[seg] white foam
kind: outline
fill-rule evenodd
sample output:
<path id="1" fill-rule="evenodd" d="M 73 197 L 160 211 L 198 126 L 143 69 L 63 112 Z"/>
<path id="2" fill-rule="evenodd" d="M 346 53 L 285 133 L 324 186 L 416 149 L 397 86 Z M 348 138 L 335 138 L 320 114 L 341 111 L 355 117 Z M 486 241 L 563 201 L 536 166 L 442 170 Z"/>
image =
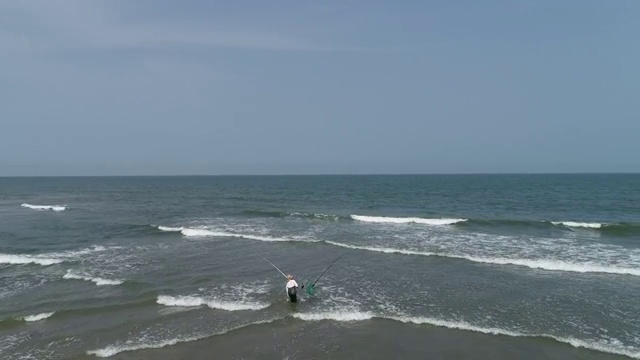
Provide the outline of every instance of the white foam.
<path id="1" fill-rule="evenodd" d="M 55 258 L 41 257 L 30 255 L 6 254 L 0 254 L 0 264 L 35 264 L 45 266 L 56 264 L 63 262 L 63 260 Z"/>
<path id="2" fill-rule="evenodd" d="M 183 230 L 185 228 L 181 227 L 174 227 L 158 226 L 157 228 L 162 231 L 169 232 L 179 232 Z"/>
<path id="3" fill-rule="evenodd" d="M 606 224 L 596 223 L 576 222 L 570 221 L 567 221 L 563 222 L 552 222 L 552 224 L 570 227 L 579 228 L 587 228 L 598 229 L 604 226 Z"/>
<path id="4" fill-rule="evenodd" d="M 71 279 L 89 281 L 94 283 L 98 286 L 120 285 L 125 281 L 119 280 L 111 280 L 98 277 L 93 277 L 74 273 L 72 270 L 68 270 L 66 274 L 63 277 L 63 279 Z"/>
<path id="5" fill-rule="evenodd" d="M 585 273 L 605 273 L 627 275 L 640 276 L 640 268 L 610 266 L 588 263 L 574 263 L 565 261 L 544 259 L 513 259 L 501 257 L 479 257 L 475 256 L 428 252 L 390 248 L 363 246 L 345 244 L 331 241 L 324 241 L 327 243 L 336 246 L 353 249 L 371 251 L 392 254 L 394 253 L 408 255 L 435 256 L 463 259 L 475 262 L 499 265 L 512 265 L 523 266 L 535 269 L 539 269 L 553 271 L 559 271 Z"/>
<path id="6" fill-rule="evenodd" d="M 548 338 L 571 345 L 577 348 L 581 347 L 592 350 L 608 353 L 628 356 L 633 358 L 640 359 L 640 352 L 639 350 L 621 345 L 614 345 L 608 343 L 593 341 L 586 341 L 573 338 L 568 338 L 545 334 L 529 334 L 492 327 L 486 327 L 476 326 L 463 321 L 451 321 L 426 317 L 393 316 L 391 317 L 380 317 L 405 323 L 422 324 L 426 324 L 453 329 L 471 331 L 494 335 L 502 335 L 516 337 L 541 337 Z"/>
<path id="7" fill-rule="evenodd" d="M 42 320 L 48 318 L 54 314 L 56 312 L 49 312 L 47 313 L 42 313 L 34 315 L 31 315 L 20 318 L 18 319 L 23 320 L 29 322 L 33 322 Z"/>
<path id="8" fill-rule="evenodd" d="M 260 241 L 273 242 L 288 242 L 292 241 L 311 242 L 315 241 L 302 238 L 283 238 L 275 237 L 263 236 L 248 234 L 242 234 L 226 232 L 216 231 L 205 229 L 184 228 L 180 230 L 182 234 L 187 237 L 230 237 L 247 239 Z"/>
<path id="9" fill-rule="evenodd" d="M 110 357 L 122 352 L 133 351 L 147 349 L 157 349 L 175 345 L 179 343 L 190 342 L 199 340 L 214 336 L 222 335 L 232 331 L 240 329 L 248 326 L 264 324 L 270 323 L 278 319 L 258 321 L 235 327 L 211 334 L 205 334 L 187 337 L 147 342 L 143 341 L 137 343 L 128 339 L 123 345 L 110 345 L 104 348 L 96 350 L 87 351 L 87 355 L 94 355 L 98 357 Z"/>
<path id="10" fill-rule="evenodd" d="M 63 205 L 33 205 L 25 203 L 24 202 L 21 206 L 25 208 L 42 211 L 47 210 L 51 210 L 57 212 L 66 211 L 67 207 Z"/>
<path id="11" fill-rule="evenodd" d="M 377 223 L 388 223 L 403 224 L 412 223 L 428 225 L 450 225 L 458 223 L 467 221 L 467 219 L 443 218 L 429 218 L 407 217 L 381 217 L 373 216 L 351 215 L 352 219 L 364 222 Z"/>
<path id="12" fill-rule="evenodd" d="M 390 317 L 381 317 L 405 323 L 422 324 L 426 324 L 454 329 L 456 329 L 472 331 L 495 335 L 505 335 L 517 337 L 518 336 L 527 336 L 523 334 L 503 329 L 491 327 L 478 327 L 462 321 L 451 321 L 432 318 L 424 317 L 394 316 Z"/>
<path id="13" fill-rule="evenodd" d="M 312 313 L 295 313 L 291 316 L 306 321 L 315 321 L 330 320 L 342 322 L 359 321 L 363 321 L 372 319 L 375 316 L 369 312 L 351 311 L 345 310 L 343 311 L 332 311 Z"/>
<path id="14" fill-rule="evenodd" d="M 205 305 L 211 308 L 228 311 L 259 310 L 269 307 L 269 304 L 242 301 L 236 302 L 216 300 L 209 300 L 201 297 L 191 296 L 179 296 L 175 297 L 171 296 L 161 295 L 157 297 L 157 303 L 162 305 L 169 306 L 194 307 Z"/>
<path id="15" fill-rule="evenodd" d="M 176 296 L 178 297 L 171 296 L 161 295 L 157 297 L 157 303 L 162 305 L 169 306 L 195 307 L 201 306 L 207 302 L 201 297 L 185 296 Z"/>
<path id="16" fill-rule="evenodd" d="M 395 254 L 414 255 L 431 256 L 435 256 L 439 254 L 431 252 L 426 252 L 410 250 L 399 249 L 391 248 L 375 247 L 367 246 L 351 245 L 332 241 L 326 240 L 325 243 L 340 247 L 352 249 L 357 250 L 362 250 L 378 252 L 390 254 Z"/>

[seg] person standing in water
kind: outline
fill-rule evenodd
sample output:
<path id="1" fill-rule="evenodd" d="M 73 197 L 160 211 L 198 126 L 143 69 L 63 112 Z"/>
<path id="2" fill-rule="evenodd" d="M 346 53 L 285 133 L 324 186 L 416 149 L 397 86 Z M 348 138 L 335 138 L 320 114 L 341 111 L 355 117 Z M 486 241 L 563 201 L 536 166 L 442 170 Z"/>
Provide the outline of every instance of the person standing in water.
<path id="1" fill-rule="evenodd" d="M 287 294 L 289 298 L 289 301 L 293 302 L 297 302 L 297 293 L 298 285 L 293 276 L 289 274 L 287 277 L 286 290 Z"/>

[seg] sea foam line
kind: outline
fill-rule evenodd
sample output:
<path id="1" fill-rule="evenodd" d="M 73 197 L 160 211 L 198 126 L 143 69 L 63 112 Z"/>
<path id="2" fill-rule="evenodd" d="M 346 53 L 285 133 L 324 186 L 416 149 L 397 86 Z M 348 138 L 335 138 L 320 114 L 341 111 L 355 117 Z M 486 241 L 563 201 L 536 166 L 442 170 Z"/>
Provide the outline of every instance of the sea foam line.
<path id="1" fill-rule="evenodd" d="M 556 260 L 538 259 L 514 259 L 499 257 L 494 258 L 440 253 L 377 247 L 351 245 L 327 240 L 325 243 L 345 248 L 378 252 L 390 254 L 396 253 L 397 254 L 412 255 L 445 257 L 468 260 L 474 262 L 499 265 L 512 265 L 528 267 L 534 269 L 539 269 L 553 271 L 575 272 L 582 273 L 605 273 L 627 275 L 640 276 L 640 268 L 605 266 L 596 264 L 582 263 L 574 263 Z"/>
<path id="2" fill-rule="evenodd" d="M 270 306 L 269 304 L 254 302 L 247 302 L 243 301 L 237 302 L 216 300 L 218 299 L 207 300 L 201 297 L 193 296 L 176 296 L 178 297 L 163 295 L 157 297 L 157 303 L 162 305 L 169 306 L 194 307 L 205 305 L 211 308 L 228 311 L 259 310 L 264 309 Z"/>
<path id="3" fill-rule="evenodd" d="M 125 281 L 119 280 L 111 280 L 98 277 L 94 277 L 77 274 L 71 271 L 73 270 L 68 270 L 66 274 L 63 277 L 63 279 L 71 279 L 89 281 L 94 283 L 98 286 L 119 285 Z"/>
<path id="4" fill-rule="evenodd" d="M 216 231 L 207 229 L 191 228 L 158 226 L 157 228 L 162 231 L 169 232 L 180 232 L 187 237 L 230 237 L 247 239 L 260 241 L 273 242 L 319 242 L 316 240 L 312 240 L 301 238 L 284 238 L 263 236 L 248 234 L 242 234 L 226 232 Z"/>
<path id="5" fill-rule="evenodd" d="M 558 221 L 556 222 L 550 222 L 555 225 L 562 226 L 577 228 L 584 228 L 599 229 L 608 224 L 596 223 L 579 222 L 569 221 Z"/>
<path id="6" fill-rule="evenodd" d="M 67 206 L 61 205 L 34 205 L 26 203 L 21 204 L 21 206 L 25 208 L 42 211 L 47 210 L 51 210 L 57 212 L 65 211 L 67 208 Z"/>
<path id="7" fill-rule="evenodd" d="M 179 343 L 190 342 L 221 335 L 250 326 L 263 324 L 267 324 L 280 319 L 278 317 L 273 319 L 253 322 L 224 330 L 210 334 L 205 334 L 187 337 L 148 342 L 136 342 L 128 340 L 123 345 L 110 345 L 101 349 L 87 351 L 87 355 L 94 355 L 98 357 L 110 357 L 122 352 L 133 351 L 147 349 L 157 349 L 175 345 Z"/>
<path id="8" fill-rule="evenodd" d="M 377 223 L 388 223 L 403 224 L 412 223 L 428 225 L 452 225 L 458 223 L 467 221 L 469 219 L 443 218 L 429 218 L 407 217 L 389 217 L 371 216 L 355 215 L 351 215 L 352 219 L 364 222 Z"/>
<path id="9" fill-rule="evenodd" d="M 531 334 L 492 327 L 482 327 L 473 325 L 463 321 L 451 321 L 426 317 L 395 316 L 387 317 L 381 316 L 381 318 L 397 321 L 404 323 L 425 324 L 452 329 L 471 331 L 494 335 L 500 335 L 516 337 L 538 337 L 547 338 L 579 348 L 580 347 L 601 352 L 627 356 L 636 359 L 640 359 L 640 350 L 622 346 L 613 346 L 610 344 L 598 342 L 590 342 L 569 337 L 562 337 L 546 334 Z"/>
<path id="10" fill-rule="evenodd" d="M 48 312 L 46 313 L 42 313 L 34 315 L 30 315 L 22 317 L 16 318 L 18 320 L 23 320 L 27 322 L 33 322 L 43 320 L 51 316 L 56 313 L 54 312 Z"/>
<path id="11" fill-rule="evenodd" d="M 310 313 L 296 313 L 291 316 L 304 321 L 316 321 L 329 320 L 341 322 L 364 321 L 375 318 L 382 319 L 391 320 L 403 323 L 410 323 L 418 325 L 424 324 L 452 329 L 477 332 L 492 335 L 499 335 L 515 337 L 540 337 L 547 338 L 579 348 L 580 347 L 601 352 L 627 356 L 633 358 L 640 359 L 640 351 L 636 349 L 622 346 L 613 346 L 607 343 L 594 342 L 590 342 L 573 338 L 568 338 L 545 334 L 531 334 L 494 327 L 486 327 L 478 326 L 462 321 L 453 321 L 427 317 L 395 316 L 390 316 L 357 311 L 342 311 L 334 311 Z"/>
<path id="12" fill-rule="evenodd" d="M 4 254 L 0 253 L 0 264 L 11 264 L 15 265 L 22 264 L 35 264 L 45 266 L 56 264 L 63 262 L 63 260 L 51 257 L 41 257 L 30 255 L 8 254 Z"/>

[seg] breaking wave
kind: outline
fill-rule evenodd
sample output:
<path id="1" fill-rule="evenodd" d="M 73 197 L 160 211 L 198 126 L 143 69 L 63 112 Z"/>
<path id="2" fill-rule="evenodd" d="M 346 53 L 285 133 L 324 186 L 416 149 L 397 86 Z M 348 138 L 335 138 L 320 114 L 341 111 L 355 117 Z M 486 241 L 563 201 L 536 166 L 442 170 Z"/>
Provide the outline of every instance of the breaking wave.
<path id="1" fill-rule="evenodd" d="M 64 261 L 61 259 L 50 257 L 43 257 L 31 255 L 7 254 L 0 254 L 0 264 L 35 264 L 45 266 L 62 263 Z"/>
<path id="2" fill-rule="evenodd" d="M 56 312 L 50 312 L 46 313 L 41 313 L 39 314 L 26 316 L 18 318 L 18 320 L 23 320 L 27 322 L 33 322 L 43 320 L 52 316 Z"/>
<path id="3" fill-rule="evenodd" d="M 486 327 L 476 326 L 463 321 L 451 321 L 426 317 L 392 316 L 390 317 L 380 317 L 392 320 L 402 322 L 402 323 L 425 324 L 452 329 L 471 331 L 494 335 L 500 335 L 516 337 L 536 337 L 547 338 L 579 348 L 584 348 L 612 354 L 623 355 L 638 359 L 640 359 L 640 351 L 630 349 L 621 345 L 615 345 L 607 342 L 589 341 L 581 340 L 569 337 L 562 337 L 545 334 L 531 334 L 492 327 Z"/>
<path id="4" fill-rule="evenodd" d="M 179 343 L 190 342 L 221 335 L 246 327 L 250 326 L 270 323 L 280 319 L 273 319 L 269 320 L 258 321 L 230 328 L 225 330 L 210 334 L 205 334 L 171 339 L 151 341 L 137 341 L 128 340 L 121 344 L 112 345 L 96 350 L 87 351 L 87 355 L 94 355 L 98 357 L 110 357 L 122 352 L 133 351 L 147 349 L 157 349 L 175 345 Z"/>
<path id="5" fill-rule="evenodd" d="M 383 223 L 406 224 L 411 223 L 437 226 L 444 225 L 452 225 L 458 223 L 467 221 L 468 219 L 435 218 L 404 217 L 389 217 L 373 216 L 351 215 L 352 219 L 364 222 L 377 223 Z"/>
<path id="6" fill-rule="evenodd" d="M 239 301 L 235 302 L 231 301 L 223 301 L 214 299 L 210 300 L 201 297 L 193 296 L 176 296 L 178 297 L 161 295 L 157 299 L 157 303 L 162 305 L 169 306 L 192 307 L 196 307 L 205 305 L 211 308 L 228 311 L 241 311 L 252 310 L 254 311 L 264 309 L 270 306 L 269 304 L 254 302 Z"/>
<path id="7" fill-rule="evenodd" d="M 43 266 L 47 266 L 61 263 L 67 260 L 92 253 L 93 252 L 105 251 L 111 249 L 115 249 L 120 247 L 112 247 L 108 248 L 103 246 L 92 246 L 94 247 L 77 250 L 73 250 L 57 253 L 49 253 L 33 255 L 29 254 L 6 254 L 0 253 L 0 264 L 20 265 L 25 264 L 35 264 Z"/>
<path id="8" fill-rule="evenodd" d="M 567 221 L 563 222 L 550 222 L 555 225 L 570 227 L 575 228 L 582 228 L 599 229 L 603 227 L 603 226 L 607 226 L 607 224 L 598 223 L 576 222 L 570 221 Z"/>
<path id="9" fill-rule="evenodd" d="M 371 320 L 374 316 L 373 313 L 368 312 L 352 311 L 332 311 L 312 313 L 294 313 L 292 316 L 295 318 L 306 321 L 315 321 L 330 320 L 342 322 Z"/>
<path id="10" fill-rule="evenodd" d="M 297 218 L 313 220 L 326 220 L 337 221 L 343 219 L 343 218 L 337 215 L 329 214 L 316 213 L 296 212 L 272 211 L 258 210 L 247 210 L 242 212 L 242 214 L 247 216 L 254 217 L 260 217 L 283 218 Z"/>
<path id="11" fill-rule="evenodd" d="M 73 272 L 72 270 L 68 270 L 66 274 L 63 277 L 63 279 L 81 280 L 93 282 L 98 286 L 107 286 L 112 285 L 110 286 L 119 285 L 125 282 L 121 280 L 114 280 L 106 279 L 98 277 L 93 277 L 85 275 L 78 274 Z"/>
<path id="12" fill-rule="evenodd" d="M 362 321 L 370 320 L 375 318 L 395 321 L 403 323 L 410 323 L 418 325 L 430 325 L 452 329 L 477 332 L 485 334 L 518 337 L 546 338 L 570 345 L 577 348 L 583 348 L 612 354 L 623 355 L 634 358 L 640 359 L 640 352 L 639 350 L 614 343 L 601 341 L 590 341 L 577 339 L 569 337 L 562 337 L 545 334 L 532 334 L 495 327 L 486 327 L 473 325 L 464 321 L 455 321 L 426 317 L 398 316 L 381 315 L 368 312 L 350 311 L 335 311 L 331 312 L 301 313 L 293 313 L 292 317 L 305 321 L 316 321 L 329 320 L 341 322 Z"/>
<path id="13" fill-rule="evenodd" d="M 265 236 L 248 234 L 244 234 L 216 231 L 208 229 L 200 228 L 169 227 L 162 226 L 158 226 L 158 230 L 169 232 L 180 232 L 187 237 L 230 237 L 247 239 L 260 241 L 273 242 L 319 242 L 316 240 L 312 240 L 301 237 L 294 237 L 286 238 Z"/>
<path id="14" fill-rule="evenodd" d="M 24 203 L 21 206 L 25 208 L 42 211 L 48 210 L 57 212 L 61 212 L 67 210 L 67 206 L 63 205 L 35 205 Z"/>
<path id="15" fill-rule="evenodd" d="M 481 257 L 475 256 L 440 253 L 390 248 L 352 245 L 331 241 L 325 241 L 325 243 L 336 246 L 357 250 L 362 250 L 393 254 L 415 255 L 444 257 L 469 260 L 473 262 L 500 265 L 512 265 L 523 266 L 535 269 L 539 269 L 553 271 L 559 271 L 585 273 L 605 273 L 627 275 L 640 276 L 640 268 L 610 266 L 586 263 L 575 263 L 559 260 L 537 259 L 514 259 L 499 257 Z"/>

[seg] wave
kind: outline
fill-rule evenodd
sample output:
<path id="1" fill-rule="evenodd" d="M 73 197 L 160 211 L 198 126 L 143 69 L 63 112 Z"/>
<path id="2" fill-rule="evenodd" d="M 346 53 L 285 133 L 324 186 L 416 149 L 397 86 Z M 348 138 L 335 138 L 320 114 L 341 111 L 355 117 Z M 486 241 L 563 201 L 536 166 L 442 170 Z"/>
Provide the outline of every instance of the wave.
<path id="1" fill-rule="evenodd" d="M 161 226 L 157 226 L 158 229 L 165 232 L 180 232 L 185 228 L 181 227 L 171 227 Z"/>
<path id="2" fill-rule="evenodd" d="M 359 321 L 369 320 L 373 318 L 374 314 L 369 312 L 351 311 L 344 310 L 346 311 L 332 311 L 312 313 L 294 313 L 292 316 L 295 318 L 306 321 L 315 321 L 330 320 L 342 322 Z"/>
<path id="3" fill-rule="evenodd" d="M 556 341 L 570 345 L 577 348 L 584 348 L 612 354 L 629 356 L 633 358 L 640 359 L 640 351 L 619 345 L 615 345 L 608 343 L 593 341 L 592 342 L 568 337 L 562 337 L 546 334 L 532 334 L 495 327 L 488 327 L 478 326 L 462 321 L 455 321 L 426 317 L 415 317 L 403 315 L 398 316 L 396 315 L 392 316 L 367 312 L 351 311 L 334 311 L 332 312 L 302 313 L 296 313 L 291 316 L 304 321 L 316 321 L 329 320 L 341 322 L 362 321 L 370 320 L 375 318 L 419 325 L 430 325 L 452 329 L 477 332 L 492 335 L 498 335 L 516 337 L 536 337 L 552 339 Z"/>
<path id="4" fill-rule="evenodd" d="M 585 263 L 575 263 L 557 260 L 539 259 L 513 259 L 501 257 L 481 257 L 475 256 L 440 253 L 379 247 L 352 245 L 331 241 L 325 241 L 325 243 L 336 246 L 357 250 L 371 251 L 392 254 L 394 253 L 408 255 L 433 256 L 462 259 L 474 262 L 498 265 L 510 265 L 523 266 L 535 269 L 539 269 L 553 271 L 575 272 L 582 273 L 605 273 L 627 275 L 640 276 L 640 268 L 622 267 Z"/>
<path id="5" fill-rule="evenodd" d="M 35 205 L 24 203 L 21 206 L 25 208 L 42 211 L 47 210 L 49 210 L 57 212 L 61 212 L 67 210 L 67 206 L 63 205 Z"/>
<path id="6" fill-rule="evenodd" d="M 201 228 L 168 227 L 162 226 L 156 226 L 159 230 L 167 232 L 180 232 L 187 237 L 230 237 L 247 239 L 260 241 L 275 242 L 319 242 L 316 240 L 312 240 L 299 237 L 284 238 L 246 234 L 233 233 L 217 231 Z"/>
<path id="7" fill-rule="evenodd" d="M 640 359 L 640 351 L 636 350 L 631 350 L 621 345 L 617 346 L 608 343 L 590 342 L 569 337 L 562 337 L 545 334 L 530 334 L 492 327 L 482 327 L 473 325 L 463 321 L 451 321 L 426 317 L 392 316 L 390 317 L 380 317 L 387 319 L 402 322 L 402 323 L 425 324 L 452 329 L 471 331 L 494 335 L 500 335 L 516 337 L 536 337 L 547 338 L 570 345 L 577 348 L 584 348 L 617 355 L 623 355 L 634 358 Z"/>
<path id="8" fill-rule="evenodd" d="M 101 349 L 87 351 L 87 355 L 94 355 L 98 357 L 110 357 L 122 352 L 133 351 L 147 349 L 157 349 L 175 345 L 180 343 L 196 341 L 215 336 L 224 335 L 224 334 L 250 326 L 256 325 L 267 324 L 280 319 L 275 319 L 258 321 L 234 327 L 211 334 L 205 334 L 179 338 L 156 341 L 133 343 L 129 340 L 121 345 L 110 345 Z"/>
<path id="9" fill-rule="evenodd" d="M 364 222 L 377 223 L 388 223 L 401 224 L 414 223 L 419 224 L 439 226 L 444 225 L 452 225 L 458 223 L 467 221 L 468 219 L 439 218 L 430 218 L 408 217 L 389 217 L 373 216 L 351 215 L 352 219 Z"/>
<path id="10" fill-rule="evenodd" d="M 62 263 L 64 260 L 51 257 L 42 257 L 31 255 L 8 254 L 4 254 L 0 253 L 0 264 L 14 264 L 12 265 L 21 264 L 35 264 L 45 266 Z"/>
<path id="11" fill-rule="evenodd" d="M 314 213 L 296 212 L 273 211 L 259 210 L 246 210 L 241 213 L 246 216 L 259 217 L 286 218 L 298 218 L 314 220 L 327 220 L 336 221 L 344 219 L 340 216 L 331 214 Z"/>
<path id="12" fill-rule="evenodd" d="M 23 320 L 27 322 L 33 322 L 43 320 L 52 316 L 56 312 L 49 312 L 47 313 L 42 313 L 34 315 L 24 316 L 25 317 L 16 318 L 19 320 Z"/>
<path id="13" fill-rule="evenodd" d="M 603 227 L 603 226 L 607 226 L 609 224 L 595 223 L 582 222 L 566 221 L 560 221 L 556 222 L 552 221 L 551 223 L 554 225 L 558 225 L 563 226 L 575 228 L 582 228 L 599 229 Z"/>
<path id="14" fill-rule="evenodd" d="M 162 305 L 169 306 L 194 307 L 206 305 L 210 308 L 228 311 L 238 311 L 255 310 L 253 311 L 264 309 L 270 306 L 269 304 L 254 302 L 248 302 L 242 301 L 236 302 L 216 300 L 208 300 L 201 297 L 191 296 L 176 296 L 178 297 L 161 295 L 157 299 L 157 303 Z"/>
<path id="15" fill-rule="evenodd" d="M 93 277 L 74 273 L 72 270 L 68 270 L 66 274 L 63 277 L 63 279 L 69 279 L 89 281 L 94 283 L 98 286 L 119 285 L 125 282 L 121 280 L 111 280 L 98 277 Z"/>

